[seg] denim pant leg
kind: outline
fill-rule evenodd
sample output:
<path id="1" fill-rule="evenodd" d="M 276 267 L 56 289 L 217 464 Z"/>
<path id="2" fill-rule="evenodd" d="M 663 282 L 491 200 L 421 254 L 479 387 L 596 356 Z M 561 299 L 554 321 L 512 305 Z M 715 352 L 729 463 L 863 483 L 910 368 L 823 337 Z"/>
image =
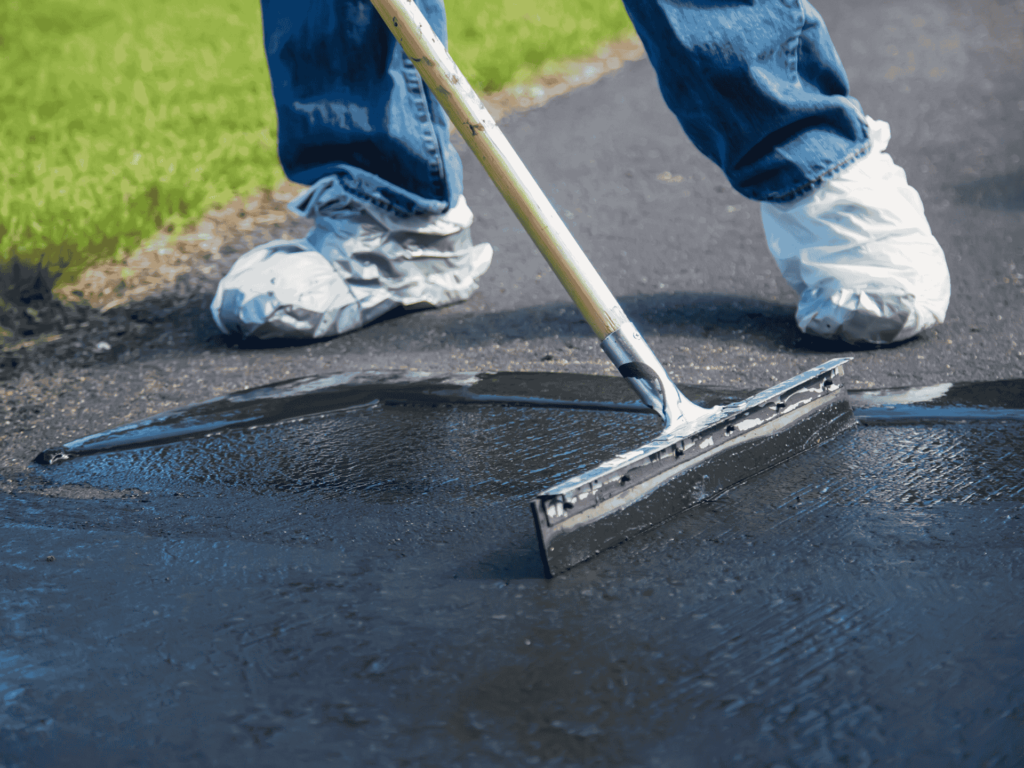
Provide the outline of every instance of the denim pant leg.
<path id="1" fill-rule="evenodd" d="M 278 118 L 279 157 L 288 178 L 307 185 L 336 173 L 347 192 L 398 215 L 440 214 L 456 203 L 462 192 L 462 165 L 450 143 L 447 117 L 368 0 L 262 0 L 264 39 Z M 445 11 L 442 0 L 417 0 L 439 39 L 446 41 Z"/>
<path id="2" fill-rule="evenodd" d="M 859 103 L 850 97 L 848 80 L 820 15 L 806 0 L 623 0 L 658 75 L 663 97 L 696 147 L 722 168 L 735 190 L 755 200 L 782 202 L 799 196 L 867 151 L 869 140 Z"/>

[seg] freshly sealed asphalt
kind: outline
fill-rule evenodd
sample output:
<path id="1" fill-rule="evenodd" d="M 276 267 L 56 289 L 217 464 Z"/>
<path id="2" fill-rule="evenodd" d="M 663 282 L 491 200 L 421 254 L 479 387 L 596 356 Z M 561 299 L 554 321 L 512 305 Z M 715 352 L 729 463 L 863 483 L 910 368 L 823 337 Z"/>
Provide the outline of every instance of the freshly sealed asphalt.
<path id="1" fill-rule="evenodd" d="M 1024 751 L 1024 584 L 1024 407 L 1024 382 L 855 394 L 862 425 L 552 580 L 545 579 L 528 504 L 540 490 L 656 435 L 658 418 L 614 407 L 633 398 L 620 378 L 530 373 L 483 376 L 334 376 L 253 390 L 67 446 L 77 456 L 39 469 L 51 492 L 13 494 L 4 505 L 4 652 L 2 753 L 8 765 L 902 765 L 1019 765 Z M 607 408 L 536 407 L 539 399 L 609 404 Z M 671 508 L 675 494 L 671 484 L 652 497 Z M 705 405 L 727 393 L 690 390 Z"/>
<path id="2" fill-rule="evenodd" d="M 311 345 L 230 345 L 214 333 L 197 294 L 193 308 L 162 313 L 132 345 L 52 362 L 27 355 L 0 386 L 8 408 L 0 443 L 0 638 L 0 766 L 25 765 L 836 765 L 1024 765 L 1024 528 L 1024 251 L 1024 103 L 1022 3 L 933 1 L 844 3 L 818 2 L 867 113 L 893 124 L 891 152 L 920 192 L 950 263 L 954 295 L 946 325 L 892 349 L 855 349 L 799 337 L 791 322 L 795 300 L 764 250 L 756 206 L 727 189 L 718 171 L 694 152 L 661 102 L 649 63 L 643 62 L 501 124 L 673 375 L 703 400 L 757 390 L 842 353 L 862 426 L 554 580 L 543 579 L 527 503 L 541 489 L 653 434 L 658 423 L 638 412 L 504 405 L 502 399 L 544 397 L 620 403 L 630 397 L 475 161 L 466 158 L 466 194 L 477 215 L 474 236 L 495 245 L 495 262 L 476 297 L 456 308 L 393 317 L 348 337 Z M 178 416 L 195 434 L 170 438 L 163 424 L 124 433 L 158 441 L 33 468 L 38 452 L 178 406 L 302 375 L 398 369 L 434 371 L 440 380 L 402 374 L 411 394 L 464 385 L 498 399 L 449 402 L 381 394 L 394 375 L 334 379 L 339 392 L 307 408 L 318 379 L 275 389 L 273 419 L 241 423 L 258 392 Z M 457 371 L 533 371 L 532 375 L 464 377 Z"/>

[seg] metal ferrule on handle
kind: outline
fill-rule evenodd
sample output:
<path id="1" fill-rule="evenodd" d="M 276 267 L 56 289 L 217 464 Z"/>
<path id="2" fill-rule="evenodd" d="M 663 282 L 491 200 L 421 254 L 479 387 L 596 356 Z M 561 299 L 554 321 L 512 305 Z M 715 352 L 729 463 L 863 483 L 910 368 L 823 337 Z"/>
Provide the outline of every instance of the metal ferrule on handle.
<path id="1" fill-rule="evenodd" d="M 700 407 L 690 401 L 680 392 L 641 335 L 632 323 L 628 321 L 600 343 L 602 348 L 624 377 L 629 381 L 645 403 L 661 415 L 668 430 L 681 423 L 699 421 L 713 414 L 714 410 Z"/>
<path id="2" fill-rule="evenodd" d="M 689 402 L 672 382 L 652 352 L 629 321 L 621 307 L 448 53 L 413 0 L 370 0 L 383 19 L 527 231 L 614 362 L 637 390 L 643 400 L 662 415 L 667 425 L 704 416 L 708 412 Z"/>

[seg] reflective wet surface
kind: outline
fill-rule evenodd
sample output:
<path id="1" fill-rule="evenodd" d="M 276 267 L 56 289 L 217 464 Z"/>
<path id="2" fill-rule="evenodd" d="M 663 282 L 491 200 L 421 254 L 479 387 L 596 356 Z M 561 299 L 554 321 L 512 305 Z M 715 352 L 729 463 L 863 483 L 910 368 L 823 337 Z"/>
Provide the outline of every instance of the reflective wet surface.
<path id="1" fill-rule="evenodd" d="M 656 434 L 659 420 L 634 408 L 628 384 L 599 377 L 518 374 L 451 377 L 364 375 L 293 382 L 237 395 L 63 446 L 75 458 L 36 470 L 52 484 L 42 493 L 1 496 L 0 585 L 0 756 L 4 765 L 786 765 L 1019 765 L 1024 754 L 1024 383 L 1006 382 L 852 394 L 861 426 L 554 580 L 544 579 L 527 503 L 538 490 Z M 690 390 L 704 404 L 746 394 Z"/>

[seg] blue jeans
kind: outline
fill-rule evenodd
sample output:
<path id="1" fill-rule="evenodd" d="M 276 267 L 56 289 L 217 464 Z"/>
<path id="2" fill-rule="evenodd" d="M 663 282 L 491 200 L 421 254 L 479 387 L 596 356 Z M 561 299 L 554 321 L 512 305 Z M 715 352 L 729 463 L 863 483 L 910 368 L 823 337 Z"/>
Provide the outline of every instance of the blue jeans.
<path id="1" fill-rule="evenodd" d="M 663 96 L 696 147 L 722 168 L 733 187 L 751 199 L 781 201 L 796 198 L 867 151 L 867 131 L 858 102 L 850 97 L 848 80 L 820 16 L 806 0 L 623 0 L 656 70 Z M 335 173 L 348 192 L 399 215 L 443 213 L 462 194 L 462 165 L 450 142 L 446 116 L 368 0 L 262 0 L 265 43 L 279 122 L 279 155 L 287 176 L 306 185 Z M 441 0 L 417 0 L 439 38 L 446 40 L 445 12 Z"/>

